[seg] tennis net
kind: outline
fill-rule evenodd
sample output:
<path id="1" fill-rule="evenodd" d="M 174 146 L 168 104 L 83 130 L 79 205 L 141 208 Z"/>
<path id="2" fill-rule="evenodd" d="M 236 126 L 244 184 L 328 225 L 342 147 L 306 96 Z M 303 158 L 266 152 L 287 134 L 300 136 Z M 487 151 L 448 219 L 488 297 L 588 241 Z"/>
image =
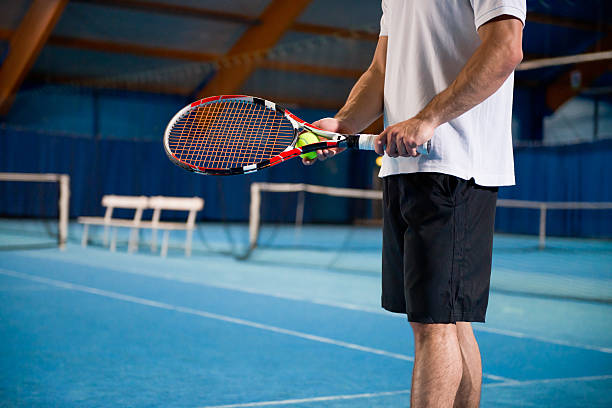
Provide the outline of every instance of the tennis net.
<path id="1" fill-rule="evenodd" d="M 252 183 L 251 188 L 249 235 L 250 258 L 259 261 L 276 262 L 280 259 L 291 259 L 292 263 L 362 274 L 379 274 L 381 267 L 380 253 L 382 248 L 380 211 L 382 191 L 340 188 L 291 183 Z M 549 211 L 597 210 L 603 217 L 612 207 L 612 203 L 573 203 L 541 202 L 499 199 L 498 206 L 529 211 L 538 211 L 539 224 L 532 235 L 496 234 L 494 241 L 493 268 L 491 288 L 500 292 L 612 303 L 612 241 L 603 239 L 589 239 L 546 236 L 546 218 Z M 343 224 L 329 224 L 312 212 L 312 206 L 334 213 L 352 210 Z M 316 201 L 316 196 L 325 197 L 326 201 Z"/>
<path id="2" fill-rule="evenodd" d="M 0 173 L 0 249 L 4 250 L 21 249 L 30 249 L 54 247 L 65 248 L 68 238 L 69 199 L 70 193 L 70 176 L 66 174 L 44 173 L 7 173 Z"/>

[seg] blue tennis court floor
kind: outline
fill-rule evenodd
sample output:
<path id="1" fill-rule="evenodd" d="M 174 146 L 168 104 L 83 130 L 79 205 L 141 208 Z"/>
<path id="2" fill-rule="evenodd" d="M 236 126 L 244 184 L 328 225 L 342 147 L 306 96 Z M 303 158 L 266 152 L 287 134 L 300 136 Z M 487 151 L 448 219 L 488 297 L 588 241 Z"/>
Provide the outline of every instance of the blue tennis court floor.
<path id="1" fill-rule="evenodd" d="M 165 260 L 143 248 L 137 254 L 127 254 L 122 246 L 115 254 L 98 245 L 81 248 L 76 237 L 66 250 L 48 249 L 0 252 L 0 406 L 261 407 L 408 407 L 414 344 L 409 326 L 404 317 L 382 311 L 379 306 L 380 286 L 378 251 L 362 250 L 342 258 L 336 252 L 270 248 L 255 252 L 249 261 L 240 261 L 207 247 L 197 248 L 192 258 L 184 258 L 177 248 Z M 493 279 L 498 279 L 500 289 L 492 289 L 487 323 L 474 325 L 483 357 L 484 381 L 482 407 L 612 407 L 612 319 L 610 297 L 612 277 L 612 246 L 611 242 L 561 240 L 552 251 L 530 250 L 533 238 L 500 236 L 496 238 Z M 569 299 L 563 291 L 574 285 L 577 292 L 599 291 L 596 301 Z M 325 232 L 356 235 L 360 242 L 378 238 L 344 227 Z M 311 227 L 300 232 L 316 240 L 324 227 Z M 224 234 L 221 228 L 203 225 L 209 238 Z M 521 280 L 527 280 L 534 275 L 533 288 L 521 294 Z"/>

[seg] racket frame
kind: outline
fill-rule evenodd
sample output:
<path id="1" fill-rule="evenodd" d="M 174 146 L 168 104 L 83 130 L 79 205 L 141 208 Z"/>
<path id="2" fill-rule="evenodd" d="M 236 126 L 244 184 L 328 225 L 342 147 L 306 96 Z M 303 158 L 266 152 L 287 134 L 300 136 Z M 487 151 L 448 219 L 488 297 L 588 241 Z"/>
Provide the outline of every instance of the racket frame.
<path id="1" fill-rule="evenodd" d="M 374 142 L 377 135 L 345 135 L 321 129 L 301 119 L 288 110 L 273 102 L 260 98 L 247 95 L 221 95 L 204 98 L 187 105 L 176 113 L 170 121 L 165 129 L 163 142 L 165 153 L 173 163 L 191 172 L 208 175 L 231 175 L 246 174 L 279 164 L 285 161 L 316 150 L 341 147 L 365 150 L 373 150 Z M 172 151 L 169 144 L 169 135 L 175 124 L 185 115 L 192 110 L 203 105 L 215 103 L 220 101 L 240 101 L 262 105 L 269 109 L 283 114 L 292 125 L 294 129 L 294 137 L 290 145 L 281 153 L 259 162 L 244 166 L 231 168 L 208 168 L 196 166 L 179 159 Z M 297 147 L 296 144 L 301 133 L 306 130 L 329 140 Z M 419 145 L 418 153 L 427 154 L 429 149 Z"/>

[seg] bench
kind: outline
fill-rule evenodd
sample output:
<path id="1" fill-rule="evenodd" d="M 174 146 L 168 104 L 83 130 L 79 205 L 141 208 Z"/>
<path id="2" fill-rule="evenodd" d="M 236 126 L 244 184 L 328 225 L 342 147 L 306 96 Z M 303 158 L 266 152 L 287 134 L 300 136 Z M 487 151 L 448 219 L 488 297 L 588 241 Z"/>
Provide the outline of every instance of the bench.
<path id="1" fill-rule="evenodd" d="M 118 227 L 127 227 L 132 228 L 128 244 L 128 252 L 133 252 L 138 249 L 139 229 L 152 229 L 151 249 L 156 252 L 157 242 L 157 230 L 163 230 L 164 234 L 160 253 L 164 258 L 167 254 L 169 235 L 170 230 L 186 230 L 185 256 L 191 256 L 192 233 L 195 228 L 195 219 L 198 211 L 203 210 L 204 200 L 198 197 L 130 196 L 104 195 L 102 199 L 102 204 L 106 209 L 104 217 L 79 217 L 78 222 L 84 224 L 82 246 L 88 246 L 88 225 L 100 225 L 104 226 L 103 242 L 106 246 L 108 239 L 108 227 L 114 227 L 110 248 L 114 252 L 116 248 L 116 232 Z M 186 222 L 161 221 L 161 214 L 163 210 L 186 211 L 188 213 Z M 112 218 L 114 208 L 134 209 L 134 217 L 130 219 Z M 151 220 L 141 220 L 144 209 L 153 209 L 153 215 Z"/>
<path id="2" fill-rule="evenodd" d="M 104 226 L 103 243 L 106 246 L 108 242 L 108 229 L 115 226 L 110 245 L 110 250 L 114 252 L 116 248 L 116 239 L 117 227 L 130 227 L 131 229 L 128 247 L 128 252 L 133 252 L 137 249 L 138 241 L 138 231 L 141 221 L 143 212 L 148 206 L 148 198 L 145 196 L 131 196 L 105 195 L 102 199 L 102 206 L 106 208 L 104 217 L 78 217 L 77 221 L 84 225 L 82 240 L 82 246 L 86 248 L 88 241 L 88 229 L 89 225 L 97 225 Z M 134 210 L 134 215 L 132 219 L 117 218 L 113 218 L 113 213 L 115 208 L 128 209 Z"/>
<path id="3" fill-rule="evenodd" d="M 191 256 L 192 233 L 195 228 L 195 219 L 198 211 L 202 210 L 204 205 L 204 200 L 198 197 L 185 198 L 177 197 L 154 196 L 149 198 L 149 208 L 154 209 L 152 219 L 141 224 L 143 228 L 150 228 L 152 232 L 151 250 L 155 252 L 157 243 L 157 230 L 163 230 L 164 232 L 160 254 L 164 258 L 167 254 L 168 243 L 170 230 L 186 230 L 185 256 Z M 187 211 L 188 214 L 186 222 L 180 222 L 160 221 L 162 210 Z"/>

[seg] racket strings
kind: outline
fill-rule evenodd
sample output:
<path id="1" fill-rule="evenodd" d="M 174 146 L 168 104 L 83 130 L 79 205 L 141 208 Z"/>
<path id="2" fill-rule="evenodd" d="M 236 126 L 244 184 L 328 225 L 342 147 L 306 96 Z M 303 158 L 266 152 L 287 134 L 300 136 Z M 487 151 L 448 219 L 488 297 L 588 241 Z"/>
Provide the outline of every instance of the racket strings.
<path id="1" fill-rule="evenodd" d="M 175 156 L 180 160 L 194 166 L 213 169 L 230 169 L 260 162 L 284 151 L 294 140 L 295 132 L 291 123 L 281 113 L 261 105 L 243 101 L 230 100 L 213 103 L 197 107 L 189 111 L 175 123 L 169 134 L 168 145 Z"/>
<path id="2" fill-rule="evenodd" d="M 242 152 L 242 156 L 249 151 L 249 139 L 245 140 L 240 137 L 235 137 L 241 126 L 247 134 L 253 131 L 253 123 L 248 123 L 254 121 L 248 119 L 253 119 L 262 120 L 262 114 L 253 116 L 254 105 L 242 104 L 232 103 L 234 104 L 216 104 L 210 109 L 200 109 L 192 113 L 187 119 L 195 121 L 195 125 L 191 130 L 197 132 L 208 131 L 208 136 L 213 135 L 217 137 L 211 138 L 198 138 L 198 142 L 192 144 L 191 149 L 187 153 L 188 157 L 194 151 L 199 153 L 195 161 L 204 161 L 207 159 L 203 155 L 207 149 L 209 152 L 217 151 L 217 155 L 212 155 L 209 165 L 212 167 L 223 167 L 223 165 L 229 158 L 239 156 Z M 209 124 L 211 116 L 221 119 Z M 235 120 L 236 116 L 240 116 L 241 120 Z M 189 134 L 190 139 L 193 136 Z"/>

